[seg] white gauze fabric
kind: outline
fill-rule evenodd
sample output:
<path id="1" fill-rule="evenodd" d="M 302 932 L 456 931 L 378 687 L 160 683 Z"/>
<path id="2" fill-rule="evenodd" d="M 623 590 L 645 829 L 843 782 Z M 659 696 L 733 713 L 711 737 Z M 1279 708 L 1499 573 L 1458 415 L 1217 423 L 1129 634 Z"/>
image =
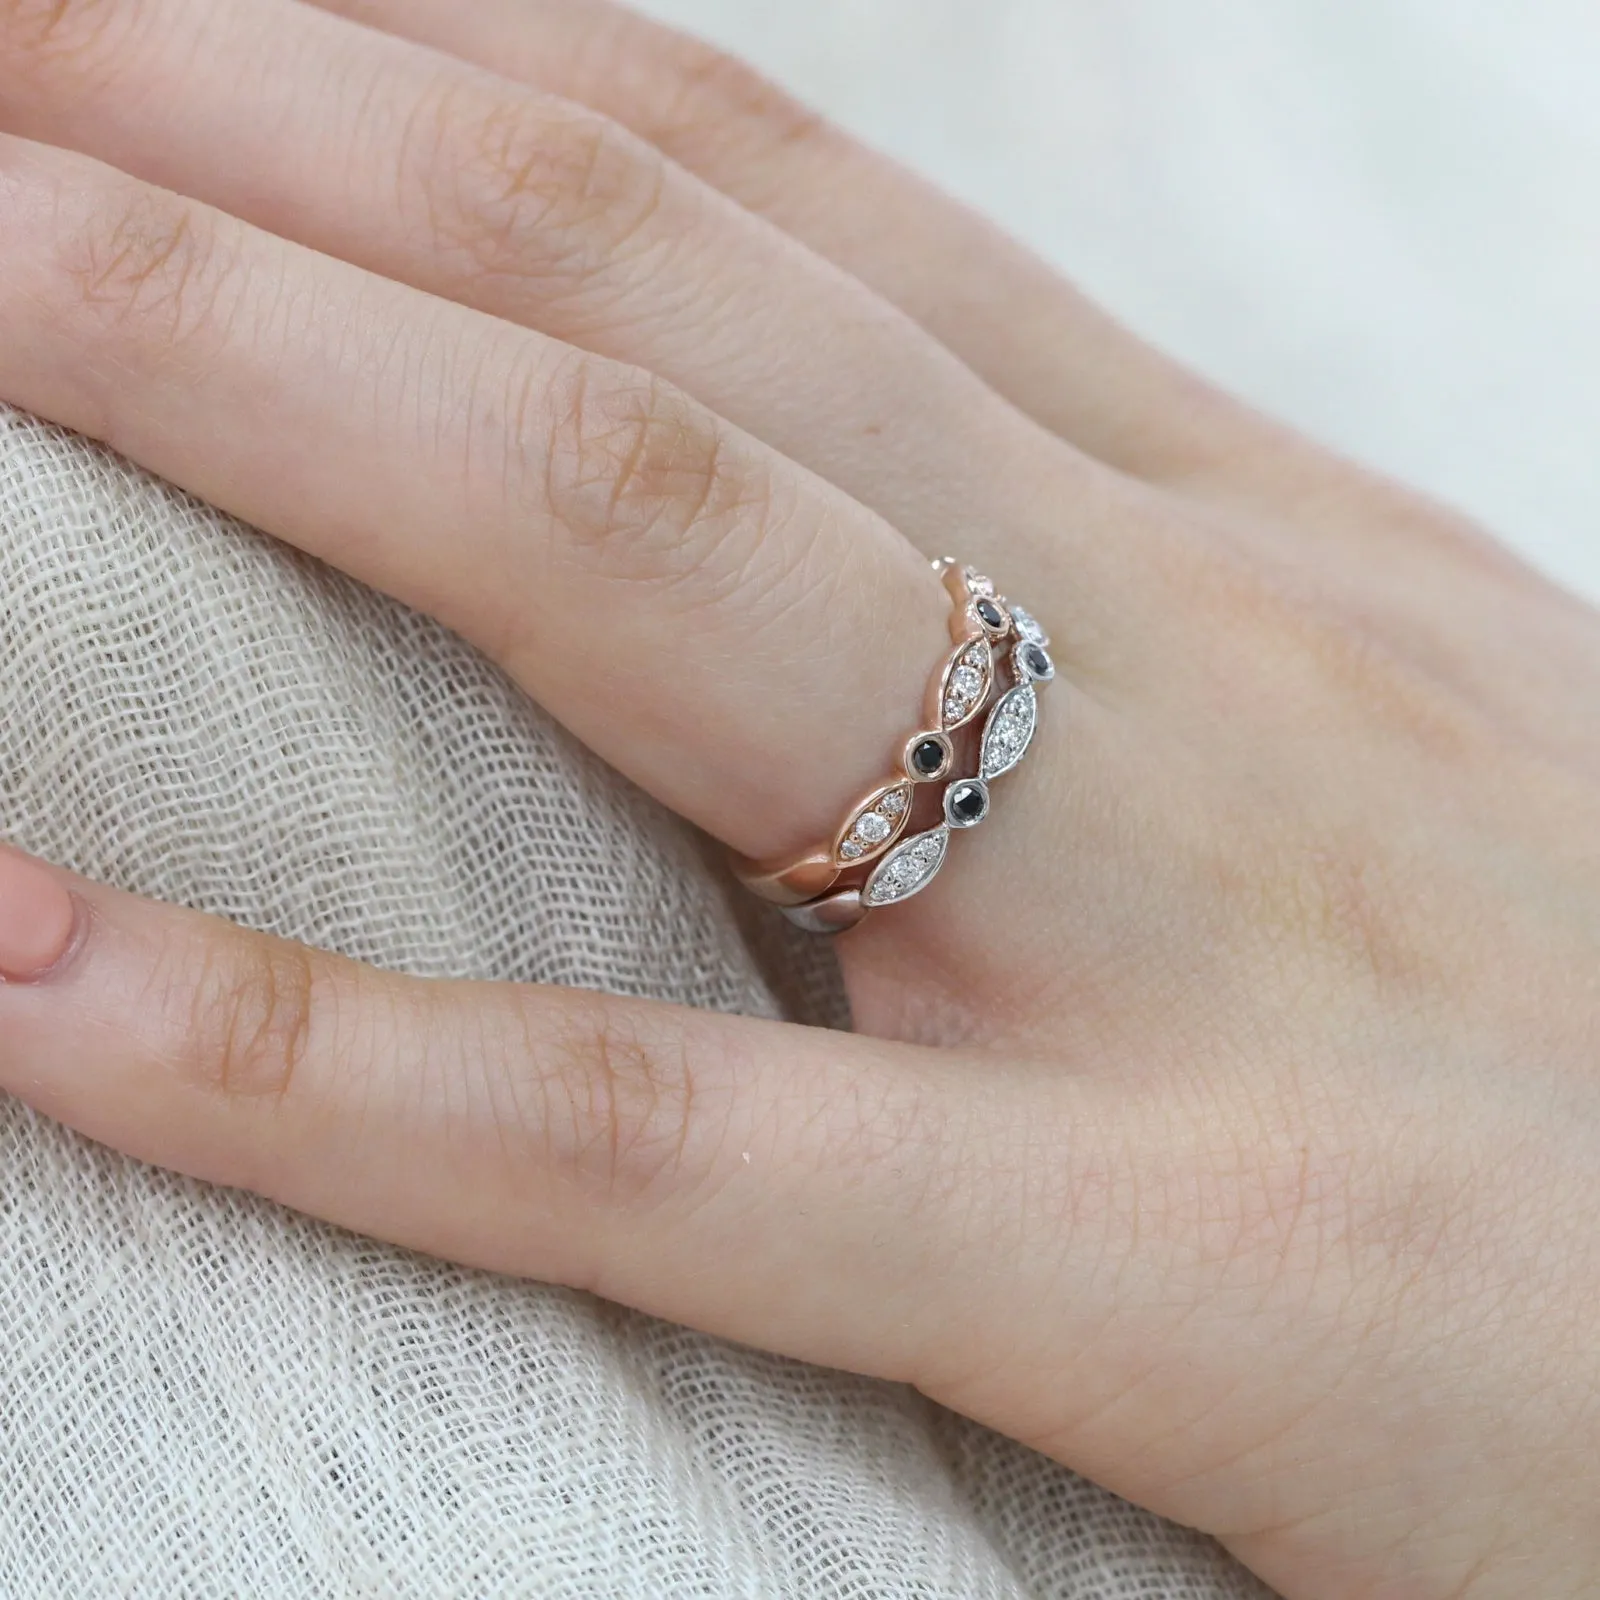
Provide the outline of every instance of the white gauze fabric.
<path id="1" fill-rule="evenodd" d="M 0 1593 L 6 1600 L 185 1597 L 817 1597 L 821 1600 L 1240 1600 L 1269 1594 L 1211 1543 L 1138 1510 L 903 1387 L 783 1360 L 645 1317 L 583 1293 L 458 1269 L 127 1160 L 0 1099 Z M 826 952 L 750 909 L 694 834 L 607 770 L 450 633 L 158 483 L 96 446 L 10 410 L 0 415 L 0 833 L 87 876 L 410 973 L 569 983 L 729 1010 L 839 1023 L 842 1002 Z"/>

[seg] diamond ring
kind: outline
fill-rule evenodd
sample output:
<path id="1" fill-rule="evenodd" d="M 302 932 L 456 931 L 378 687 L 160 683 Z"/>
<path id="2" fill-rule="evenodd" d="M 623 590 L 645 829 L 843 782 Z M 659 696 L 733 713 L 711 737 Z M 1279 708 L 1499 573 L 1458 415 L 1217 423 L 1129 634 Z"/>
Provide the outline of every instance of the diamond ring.
<path id="1" fill-rule="evenodd" d="M 952 833 L 979 826 L 990 813 L 989 783 L 1015 768 L 1026 754 L 1037 726 L 1037 687 L 1055 676 L 1046 633 L 1028 612 L 1001 599 L 990 580 L 950 559 L 933 563 L 951 599 L 952 648 L 930 681 L 925 728 L 904 743 L 896 773 L 852 807 L 832 842 L 787 862 L 759 863 L 735 857 L 735 871 L 754 893 L 783 907 L 790 919 L 810 931 L 836 933 L 856 924 L 872 909 L 903 902 L 927 887 L 944 863 Z M 977 770 L 971 777 L 952 778 L 960 750 L 987 709 L 977 743 Z M 926 811 L 934 786 L 944 782 L 935 825 L 906 836 L 919 809 Z M 997 656 L 1004 652 L 1011 684 L 998 695 Z"/>

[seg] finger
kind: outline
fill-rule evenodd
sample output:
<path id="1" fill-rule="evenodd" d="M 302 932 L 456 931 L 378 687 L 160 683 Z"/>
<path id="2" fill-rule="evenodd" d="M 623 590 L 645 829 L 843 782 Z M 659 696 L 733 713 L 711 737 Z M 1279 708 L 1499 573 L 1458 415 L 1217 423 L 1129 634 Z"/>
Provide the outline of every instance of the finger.
<path id="1" fill-rule="evenodd" d="M 485 0 L 467 7 L 441 0 L 311 0 L 315 4 L 450 52 L 611 115 L 751 211 L 766 217 L 904 310 L 1011 401 L 1088 455 L 1221 512 L 1208 531 L 1281 558 L 1286 528 L 1329 537 L 1296 543 L 1292 553 L 1343 606 L 1380 624 L 1396 650 L 1425 656 L 1430 670 L 1504 712 L 1519 729 L 1545 727 L 1565 701 L 1529 661 L 1526 684 L 1508 683 L 1483 642 L 1523 627 L 1525 615 L 1548 629 L 1553 588 L 1497 541 L 1449 508 L 1338 457 L 1217 389 L 1118 325 L 1056 272 L 985 219 L 828 124 L 735 59 L 607 0 Z M 1583 620 L 1573 616 L 1563 671 L 1588 648 Z M 1587 730 L 1556 727 L 1549 736 L 1564 751 L 1587 738 Z"/>
<path id="2" fill-rule="evenodd" d="M 750 210 L 767 217 L 903 309 L 1019 407 L 1075 446 L 1122 471 L 1283 525 L 1333 534 L 1375 553 L 1393 549 L 1401 532 L 1503 567 L 1510 560 L 1459 516 L 1330 454 L 1218 389 L 1139 339 L 1066 282 L 1057 271 L 982 217 L 827 123 L 742 64 L 715 49 L 605 0 L 310 0 L 314 4 L 483 64 L 611 115 Z"/>
<path id="3" fill-rule="evenodd" d="M 218 206 L 284 237 L 657 374 L 928 541 L 935 556 L 972 525 L 1002 514 L 995 500 L 1026 479 L 1004 465 L 1025 448 L 1038 455 L 1037 433 L 934 339 L 856 280 L 694 177 L 607 117 L 387 34 L 284 0 L 117 0 L 54 10 L 48 31 L 31 8 L 0 10 L 0 114 L 13 132 L 95 155 L 130 173 Z"/>
<path id="4" fill-rule="evenodd" d="M 466 7 L 449 0 L 312 0 L 320 7 L 443 50 L 612 116 L 746 208 L 772 221 L 904 309 L 998 388 L 1061 434 L 1115 463 L 1153 474 L 1194 430 L 1233 419 L 1228 403 L 1123 331 L 1024 249 L 978 217 L 796 103 L 753 71 L 709 46 L 604 0 L 488 0 Z"/>
<path id="5" fill-rule="evenodd" d="M 593 748 L 678 810 L 750 856 L 802 849 L 832 832 L 848 799 L 881 779 L 885 763 L 919 724 L 930 666 L 949 651 L 948 602 L 928 563 L 881 519 L 648 375 L 602 360 L 299 247 L 73 154 L 0 139 L 0 233 L 9 243 L 0 289 L 1 386 L 7 399 L 98 438 L 203 497 L 433 615 L 488 652 Z"/>
<path id="6" fill-rule="evenodd" d="M 661 1316 L 812 1361 L 908 1380 L 958 1331 L 964 1295 L 943 1292 L 977 1270 L 982 1249 L 972 1196 L 948 1193 L 951 1174 L 973 1173 L 975 1197 L 1007 1204 L 1003 1138 L 1021 1133 L 1020 1108 L 999 1069 L 975 1096 L 962 1059 L 793 1027 L 563 989 L 410 981 L 202 917 L 98 888 L 0 848 L 0 1069 L 0 1086 L 100 1142 L 205 1180 L 244 1188 L 357 1231 L 456 1261 L 592 1290 Z"/>

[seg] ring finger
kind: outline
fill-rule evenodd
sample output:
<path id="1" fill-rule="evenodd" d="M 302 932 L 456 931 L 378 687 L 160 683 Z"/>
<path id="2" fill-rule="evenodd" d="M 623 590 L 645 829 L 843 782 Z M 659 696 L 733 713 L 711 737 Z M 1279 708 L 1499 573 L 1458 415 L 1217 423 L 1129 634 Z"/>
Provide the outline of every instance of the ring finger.
<path id="1" fill-rule="evenodd" d="M 657 379 L 287 242 L 70 152 L 0 137 L 0 232 L 10 241 L 0 287 L 3 398 L 105 441 L 158 473 L 439 619 L 488 652 L 588 744 L 671 806 L 749 856 L 779 855 L 831 834 L 842 803 L 881 774 L 886 757 L 916 727 L 929 668 L 948 648 L 948 603 L 926 560 L 882 519 Z"/>

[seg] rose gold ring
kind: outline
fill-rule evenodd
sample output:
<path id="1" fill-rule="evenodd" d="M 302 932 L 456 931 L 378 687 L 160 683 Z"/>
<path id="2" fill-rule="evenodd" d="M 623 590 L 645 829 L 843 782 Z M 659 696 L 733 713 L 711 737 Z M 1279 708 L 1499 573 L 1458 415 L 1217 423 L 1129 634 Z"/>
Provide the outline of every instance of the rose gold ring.
<path id="1" fill-rule="evenodd" d="M 951 649 L 930 680 L 922 729 L 903 743 L 894 772 L 851 807 L 834 838 L 790 860 L 757 862 L 735 855 L 734 870 L 748 889 L 783 908 L 792 921 L 814 932 L 839 932 L 861 921 L 870 909 L 907 899 L 930 883 L 943 861 L 950 831 L 975 826 L 988 815 L 988 781 L 1015 766 L 1027 749 L 1036 725 L 1035 685 L 1055 675 L 1047 650 L 1048 637 L 1029 614 L 999 597 L 991 580 L 947 557 L 932 564 L 949 594 Z M 902 843 L 919 810 L 926 812 L 934 787 L 949 780 L 971 738 L 965 734 L 988 707 L 990 711 L 978 744 L 977 774 L 946 784 L 940 823 Z M 1008 645 L 1012 686 L 997 698 L 997 652 Z"/>

